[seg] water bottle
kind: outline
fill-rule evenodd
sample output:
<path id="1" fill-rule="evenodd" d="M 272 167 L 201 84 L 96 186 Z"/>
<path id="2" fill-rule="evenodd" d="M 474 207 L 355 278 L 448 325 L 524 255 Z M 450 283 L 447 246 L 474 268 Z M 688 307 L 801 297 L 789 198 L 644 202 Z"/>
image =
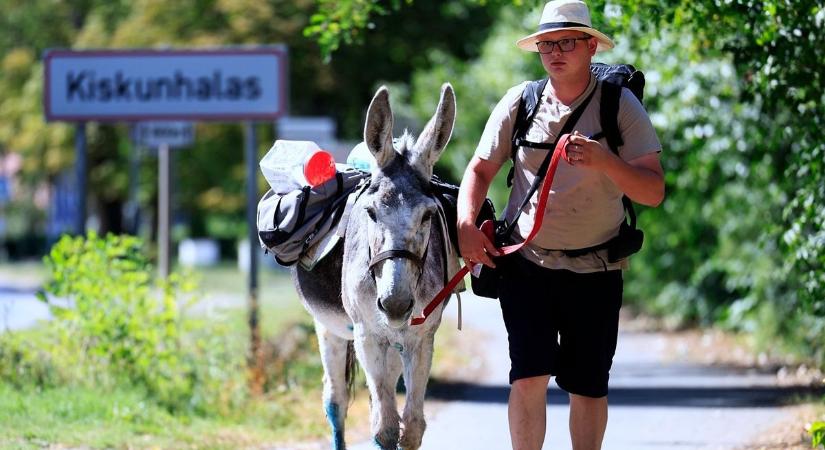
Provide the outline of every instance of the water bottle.
<path id="1" fill-rule="evenodd" d="M 365 142 L 361 142 L 352 149 L 346 160 L 347 164 L 357 169 L 370 172 L 378 165 L 372 153 L 368 148 Z"/>
<path id="2" fill-rule="evenodd" d="M 274 192 L 280 194 L 289 192 L 308 185 L 313 187 L 323 183 L 335 176 L 336 170 L 334 158 L 330 153 L 319 148 L 313 141 L 299 141 L 277 140 L 260 162 L 261 171 Z"/>

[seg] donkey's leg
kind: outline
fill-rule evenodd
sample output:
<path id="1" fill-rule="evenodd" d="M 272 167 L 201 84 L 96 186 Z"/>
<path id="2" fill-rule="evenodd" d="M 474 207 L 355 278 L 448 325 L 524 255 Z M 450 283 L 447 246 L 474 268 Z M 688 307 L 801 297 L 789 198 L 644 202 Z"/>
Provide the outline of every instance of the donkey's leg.
<path id="1" fill-rule="evenodd" d="M 400 434 L 399 419 L 395 395 L 395 391 L 398 379 L 401 374 L 401 363 L 397 350 L 390 348 L 386 341 L 367 334 L 356 325 L 355 334 L 355 346 L 359 361 L 365 370 L 371 401 L 370 409 L 371 421 L 371 430 L 376 446 L 383 450 L 396 450 Z"/>
<path id="2" fill-rule="evenodd" d="M 316 320 L 315 324 L 324 372 L 323 381 L 323 399 L 326 415 L 332 429 L 333 450 L 342 450 L 346 449 L 345 440 L 345 422 L 349 399 L 349 387 L 347 378 L 348 362 L 348 357 L 355 357 L 347 354 L 353 350 L 349 346 L 350 341 L 339 337 L 330 332 L 323 324 Z"/>
<path id="3" fill-rule="evenodd" d="M 417 450 L 421 444 L 426 425 L 423 409 L 426 389 L 431 367 L 434 335 L 426 335 L 422 340 L 406 349 L 402 353 L 404 380 L 406 388 L 405 404 L 402 419 L 404 431 L 398 447 L 404 450 Z"/>

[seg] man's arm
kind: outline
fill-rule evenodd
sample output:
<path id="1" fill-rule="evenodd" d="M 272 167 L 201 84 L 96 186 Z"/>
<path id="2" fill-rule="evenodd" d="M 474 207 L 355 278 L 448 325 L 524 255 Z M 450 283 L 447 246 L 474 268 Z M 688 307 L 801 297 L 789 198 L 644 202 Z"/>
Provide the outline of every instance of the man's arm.
<path id="1" fill-rule="evenodd" d="M 647 206 L 656 207 L 663 201 L 665 194 L 665 188 L 663 170 L 661 166 L 658 153 L 651 153 L 626 162 L 617 157 L 613 164 L 608 165 L 604 173 L 616 184 L 618 188 L 633 201 Z"/>
<path id="2" fill-rule="evenodd" d="M 656 207 L 664 200 L 665 190 L 663 170 L 661 166 L 658 153 L 650 153 L 626 162 L 609 150 L 603 147 L 598 141 L 592 140 L 578 133 L 574 133 L 571 137 L 567 146 L 568 162 L 572 165 L 601 171 L 610 178 L 623 193 L 636 203 Z"/>
<path id="3" fill-rule="evenodd" d="M 499 256 L 494 245 L 475 225 L 475 221 L 493 179 L 501 166 L 474 156 L 466 169 L 461 183 L 457 201 L 457 224 L 459 244 L 459 248 L 466 266 L 472 267 L 473 263 L 479 262 L 491 267 L 496 267 L 489 255 Z"/>

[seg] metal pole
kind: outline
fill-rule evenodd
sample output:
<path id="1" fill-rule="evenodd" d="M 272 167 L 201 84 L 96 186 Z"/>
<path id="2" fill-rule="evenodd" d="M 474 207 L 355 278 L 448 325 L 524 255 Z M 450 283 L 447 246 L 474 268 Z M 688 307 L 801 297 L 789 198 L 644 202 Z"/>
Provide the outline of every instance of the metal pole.
<path id="1" fill-rule="evenodd" d="M 139 185 L 141 150 L 136 140 L 133 140 L 130 151 L 129 172 L 129 198 L 126 209 L 126 229 L 135 236 L 139 235 L 139 225 L 140 221 L 139 210 Z"/>
<path id="2" fill-rule="evenodd" d="M 250 373 L 250 387 L 253 394 L 261 394 L 263 390 L 264 377 L 263 362 L 263 355 L 261 345 L 261 335 L 259 321 L 259 306 L 257 288 L 257 271 L 258 249 L 257 222 L 257 145 L 254 124 L 250 122 L 244 122 L 245 138 L 245 155 L 247 170 L 247 206 L 249 270 L 248 277 L 248 297 L 249 313 L 248 320 L 250 331 L 250 353 L 248 362 Z"/>
<path id="3" fill-rule="evenodd" d="M 87 213 L 86 206 L 87 180 L 87 150 L 86 127 L 85 121 L 76 123 L 75 140 L 76 155 L 75 168 L 75 172 L 77 195 L 77 213 L 75 227 L 75 231 L 77 235 L 85 235 L 86 217 Z"/>
<path id="4" fill-rule="evenodd" d="M 161 144 L 158 149 L 159 174 L 158 179 L 159 186 L 158 195 L 158 260 L 159 276 L 163 279 L 167 279 L 170 272 L 170 215 L 171 211 L 170 204 L 171 191 L 170 160 L 170 150 L 168 144 Z"/>

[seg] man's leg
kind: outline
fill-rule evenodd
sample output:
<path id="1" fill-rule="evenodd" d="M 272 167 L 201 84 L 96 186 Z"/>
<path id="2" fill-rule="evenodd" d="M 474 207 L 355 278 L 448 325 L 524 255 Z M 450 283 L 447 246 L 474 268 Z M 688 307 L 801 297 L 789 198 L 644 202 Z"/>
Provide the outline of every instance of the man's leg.
<path id="1" fill-rule="evenodd" d="M 512 384 L 509 399 L 508 415 L 512 445 L 514 450 L 540 450 L 543 444 L 546 427 L 546 399 L 548 384 L 550 376 L 537 376 L 515 380 Z"/>
<path id="2" fill-rule="evenodd" d="M 606 427 L 608 414 L 608 408 L 607 397 L 593 398 L 574 394 L 570 394 L 570 409 L 569 424 L 573 450 L 600 450 Z"/>

